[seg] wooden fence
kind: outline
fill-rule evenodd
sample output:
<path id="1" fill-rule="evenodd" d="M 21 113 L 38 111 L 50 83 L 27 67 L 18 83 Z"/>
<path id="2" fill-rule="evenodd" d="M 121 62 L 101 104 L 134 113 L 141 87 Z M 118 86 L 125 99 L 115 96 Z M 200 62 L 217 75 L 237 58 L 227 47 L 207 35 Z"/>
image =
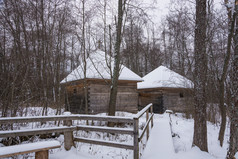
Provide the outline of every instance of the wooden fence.
<path id="1" fill-rule="evenodd" d="M 146 131 L 147 137 L 147 141 L 149 137 L 149 124 L 151 121 L 151 129 L 153 126 L 153 108 L 151 103 L 142 110 L 132 117 L 105 116 L 93 115 L 62 115 L 52 116 L 30 117 L 20 117 L 4 118 L 0 118 L 0 125 L 8 124 L 23 123 L 37 122 L 58 121 L 63 121 L 64 126 L 57 127 L 41 128 L 36 128 L 24 130 L 14 130 L 0 131 L 0 138 L 7 137 L 14 137 L 21 136 L 36 135 L 54 133 L 64 133 L 64 144 L 66 150 L 70 150 L 73 145 L 74 147 L 74 142 L 81 142 L 100 145 L 121 148 L 129 149 L 134 151 L 134 159 L 139 159 L 139 143 L 142 139 Z M 78 130 L 89 131 L 103 132 L 121 134 L 128 134 L 133 136 L 134 140 L 133 145 L 118 143 L 119 142 L 102 141 L 93 139 L 78 137 L 73 137 L 73 132 Z M 83 125 L 74 125 L 72 120 L 82 120 L 103 121 L 117 123 L 125 123 L 132 124 L 134 128 L 126 128 L 106 127 Z M 139 135 L 139 120 L 146 112 L 146 123 L 141 133 Z"/>

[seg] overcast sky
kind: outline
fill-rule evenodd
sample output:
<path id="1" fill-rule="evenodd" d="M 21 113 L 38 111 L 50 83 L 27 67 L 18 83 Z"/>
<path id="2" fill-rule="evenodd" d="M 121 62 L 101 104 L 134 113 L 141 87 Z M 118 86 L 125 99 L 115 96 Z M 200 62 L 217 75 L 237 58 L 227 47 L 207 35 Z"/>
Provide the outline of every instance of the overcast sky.
<path id="1" fill-rule="evenodd" d="M 152 3 L 156 5 L 154 5 L 155 9 L 150 11 L 149 14 L 153 17 L 153 21 L 156 23 L 160 23 L 163 18 L 168 14 L 170 8 L 170 4 L 176 0 L 143 0 L 147 3 Z M 215 3 L 216 8 L 221 8 L 222 4 L 222 2 L 225 0 L 214 0 L 214 5 Z M 190 1 L 195 3 L 195 0 L 190 0 Z"/>

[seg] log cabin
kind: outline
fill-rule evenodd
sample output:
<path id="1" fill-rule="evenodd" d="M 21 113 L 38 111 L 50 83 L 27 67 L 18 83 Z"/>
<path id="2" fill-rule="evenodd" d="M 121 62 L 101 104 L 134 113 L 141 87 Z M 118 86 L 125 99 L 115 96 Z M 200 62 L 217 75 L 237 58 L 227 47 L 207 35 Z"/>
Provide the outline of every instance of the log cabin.
<path id="1" fill-rule="evenodd" d="M 66 108 L 72 113 L 76 114 L 80 113 L 85 113 L 85 96 L 87 96 L 88 106 L 88 114 L 94 114 L 99 113 L 108 112 L 109 104 L 110 92 L 112 72 L 111 69 L 114 64 L 113 60 L 110 56 L 105 54 L 105 52 L 97 50 L 89 55 L 85 62 L 83 62 L 65 78 L 60 83 L 65 86 L 66 90 Z M 116 106 L 116 111 L 124 111 L 134 113 L 138 112 L 138 99 L 137 82 L 143 81 L 142 78 L 123 65 L 121 64 L 119 77 L 118 82 L 118 90 Z"/>
<path id="2" fill-rule="evenodd" d="M 153 103 L 153 111 L 156 113 L 163 113 L 166 109 L 172 110 L 176 112 L 185 112 L 183 113 L 191 112 L 193 109 L 193 90 L 192 92 L 193 85 L 192 81 L 167 68 L 163 66 L 160 66 L 145 76 L 143 78 L 144 81 L 137 84 L 138 89 L 139 93 L 139 107 L 142 107 L 150 103 Z"/>

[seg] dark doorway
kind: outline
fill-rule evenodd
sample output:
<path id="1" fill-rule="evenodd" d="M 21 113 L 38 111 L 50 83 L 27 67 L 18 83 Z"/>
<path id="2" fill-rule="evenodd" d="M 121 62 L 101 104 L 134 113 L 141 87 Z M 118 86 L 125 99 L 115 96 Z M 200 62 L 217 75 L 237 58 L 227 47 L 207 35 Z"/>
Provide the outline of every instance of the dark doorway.
<path id="1" fill-rule="evenodd" d="M 158 113 L 161 114 L 165 112 L 165 110 L 163 104 L 163 96 L 159 96 L 161 97 L 157 97 L 157 98 L 153 104 L 153 111 L 154 113 Z"/>
<path id="2" fill-rule="evenodd" d="M 76 114 L 81 114 L 85 113 L 85 102 L 84 97 L 79 95 L 72 94 L 68 96 L 69 110 L 71 113 Z"/>

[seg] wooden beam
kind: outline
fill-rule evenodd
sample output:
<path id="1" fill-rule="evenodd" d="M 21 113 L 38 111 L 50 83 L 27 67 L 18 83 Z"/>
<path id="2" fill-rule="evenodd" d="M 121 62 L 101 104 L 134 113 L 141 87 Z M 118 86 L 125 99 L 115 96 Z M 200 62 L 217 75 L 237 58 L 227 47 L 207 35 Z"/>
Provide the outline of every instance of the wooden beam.
<path id="1" fill-rule="evenodd" d="M 0 118 L 0 124 L 7 124 L 20 123 L 37 122 L 44 122 L 51 121 L 68 120 L 78 120 L 79 118 L 79 116 L 77 115 L 72 115 L 68 116 L 62 115 L 58 115 L 56 116 L 42 116 L 26 117 L 8 117 Z"/>
<path id="2" fill-rule="evenodd" d="M 61 146 L 59 142 L 53 141 L 45 141 L 43 142 L 30 143 L 26 144 L 18 145 L 11 146 L 1 147 L 0 156 L 0 158 L 9 157 L 10 157 L 23 154 L 37 152 L 43 151 L 47 151 L 51 149 L 60 148 Z"/>
<path id="3" fill-rule="evenodd" d="M 68 120 L 90 120 L 101 121 L 105 121 L 119 123 L 133 123 L 133 118 L 131 117 L 127 117 L 109 116 L 89 115 L 79 114 L 81 115 L 72 115 L 68 116 L 64 115 L 50 116 L 44 116 L 26 117 L 8 117 L 0 118 L 0 124 L 9 124 L 20 123 L 37 122 L 58 121 L 63 120 L 63 121 Z"/>
<path id="4" fill-rule="evenodd" d="M 134 155 L 134 159 L 139 159 L 139 142 L 138 138 L 139 132 L 139 118 L 134 118 L 133 128 L 134 130 L 134 143 L 133 141 L 134 145 L 133 149 Z"/>
<path id="5" fill-rule="evenodd" d="M 25 136 L 34 135 L 47 134 L 51 133 L 62 132 L 75 131 L 77 128 L 75 126 L 69 127 L 65 126 L 63 127 L 58 127 L 46 128 L 42 128 L 26 130 L 16 130 L 4 131 L 0 131 L 0 137 L 10 137 Z"/>
<path id="6" fill-rule="evenodd" d="M 35 153 L 35 159 L 48 159 L 49 157 L 49 150 L 43 150 L 45 151 L 40 151 Z"/>
<path id="7" fill-rule="evenodd" d="M 77 130 L 90 131 L 104 132 L 108 133 L 112 133 L 125 134 L 133 135 L 134 131 L 133 133 L 133 129 L 121 128 L 115 128 L 107 127 L 91 126 L 77 126 Z"/>
<path id="8" fill-rule="evenodd" d="M 149 117 L 149 109 L 147 109 L 146 114 L 146 121 L 148 121 Z M 147 141 L 149 137 L 149 126 L 147 126 L 146 130 L 147 128 L 147 134 L 146 132 L 147 136 Z"/>
<path id="9" fill-rule="evenodd" d="M 141 141 L 144 135 L 145 131 L 146 131 L 148 126 L 149 126 L 149 122 L 153 119 L 154 113 L 150 116 L 150 117 L 148 121 L 146 123 L 144 128 L 143 128 L 142 132 L 139 137 L 139 143 Z"/>
<path id="10" fill-rule="evenodd" d="M 150 110 L 150 107 L 154 104 L 151 103 L 149 104 L 139 112 L 135 115 L 135 118 L 140 118 L 149 108 Z"/>
<path id="11" fill-rule="evenodd" d="M 132 145 L 118 143 L 114 142 L 110 142 L 104 141 L 96 140 L 85 138 L 75 138 L 73 139 L 77 142 L 81 142 L 86 143 L 99 145 L 106 146 L 121 148 L 133 150 L 134 146 Z"/>
<path id="12" fill-rule="evenodd" d="M 79 119 L 84 120 L 89 120 L 100 121 L 104 121 L 118 123 L 133 123 L 133 118 L 127 117 L 123 117 L 111 116 L 107 116 L 91 115 L 79 115 Z"/>

